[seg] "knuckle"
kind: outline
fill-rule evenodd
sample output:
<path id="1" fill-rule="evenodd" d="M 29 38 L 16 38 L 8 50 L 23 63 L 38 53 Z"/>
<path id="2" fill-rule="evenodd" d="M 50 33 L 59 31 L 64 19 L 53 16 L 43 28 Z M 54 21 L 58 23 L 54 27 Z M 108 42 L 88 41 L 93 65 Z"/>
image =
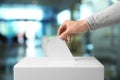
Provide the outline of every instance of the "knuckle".
<path id="1" fill-rule="evenodd" d="M 65 20 L 64 23 L 66 23 L 70 20 Z"/>

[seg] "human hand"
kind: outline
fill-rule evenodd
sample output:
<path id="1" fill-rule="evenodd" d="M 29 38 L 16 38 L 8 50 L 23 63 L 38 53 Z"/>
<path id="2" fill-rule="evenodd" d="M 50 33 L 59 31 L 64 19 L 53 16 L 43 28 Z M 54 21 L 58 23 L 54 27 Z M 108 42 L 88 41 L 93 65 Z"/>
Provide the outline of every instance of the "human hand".
<path id="1" fill-rule="evenodd" d="M 58 36 L 62 39 L 66 41 L 70 41 L 72 36 L 72 35 L 77 34 L 81 32 L 83 32 L 88 29 L 89 29 L 89 27 L 87 23 L 88 22 L 84 20 L 78 21 L 73 21 L 68 20 L 64 21 L 62 25 L 59 27 L 58 32 Z"/>

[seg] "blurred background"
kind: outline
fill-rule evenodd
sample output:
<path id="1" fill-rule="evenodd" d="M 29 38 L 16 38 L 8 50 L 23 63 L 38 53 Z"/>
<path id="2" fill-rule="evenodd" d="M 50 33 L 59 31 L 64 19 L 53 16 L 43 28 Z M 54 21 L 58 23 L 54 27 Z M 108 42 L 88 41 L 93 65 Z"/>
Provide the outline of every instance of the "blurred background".
<path id="1" fill-rule="evenodd" d="M 117 2 L 117 0 L 65 0 L 0 0 L 0 80 L 13 80 L 13 68 L 15 64 L 25 57 L 45 57 L 45 55 L 42 49 L 42 43 L 55 37 L 56 36 L 58 27 L 65 21 L 63 20 L 77 20 L 77 21 L 87 17 L 97 12 L 102 10 L 111 5 Z M 69 48 L 74 56 L 95 56 L 105 67 L 105 80 L 120 80 L 120 30 L 120 26 L 119 24 L 117 25 L 112 25 L 115 27 L 107 27 L 99 29 L 93 32 L 87 31 L 77 36 L 74 36 L 72 41 L 68 44 Z"/>

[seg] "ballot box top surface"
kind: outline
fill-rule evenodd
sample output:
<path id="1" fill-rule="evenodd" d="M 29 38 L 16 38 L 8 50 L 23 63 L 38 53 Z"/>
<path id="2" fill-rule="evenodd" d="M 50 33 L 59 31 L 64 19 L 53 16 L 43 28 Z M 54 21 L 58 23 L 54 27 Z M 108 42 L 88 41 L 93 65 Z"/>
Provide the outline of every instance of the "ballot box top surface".
<path id="1" fill-rule="evenodd" d="M 41 68 L 42 67 L 46 68 L 50 67 L 48 68 L 52 67 L 50 68 L 57 67 L 72 67 L 70 68 L 75 67 L 85 67 L 83 68 L 88 67 L 86 68 L 91 67 L 103 67 L 103 66 L 96 58 L 92 57 L 77 57 L 73 58 L 76 60 L 72 62 L 70 61 L 56 61 L 50 60 L 46 57 L 38 58 L 27 57 L 23 59 L 14 66 L 14 68 L 26 68 L 24 67 L 31 68 Z"/>

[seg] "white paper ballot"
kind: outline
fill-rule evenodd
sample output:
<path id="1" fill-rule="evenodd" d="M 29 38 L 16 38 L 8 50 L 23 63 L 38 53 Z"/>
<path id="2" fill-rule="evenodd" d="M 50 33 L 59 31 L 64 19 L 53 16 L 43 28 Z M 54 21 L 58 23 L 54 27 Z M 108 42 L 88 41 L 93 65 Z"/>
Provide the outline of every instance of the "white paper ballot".
<path id="1" fill-rule="evenodd" d="M 42 46 L 43 46 L 43 49 L 47 56 L 49 60 L 58 61 L 64 61 L 62 60 L 67 61 L 74 61 L 74 59 L 71 53 L 64 40 L 63 40 L 58 37 L 55 38 L 55 39 L 44 43 Z"/>

